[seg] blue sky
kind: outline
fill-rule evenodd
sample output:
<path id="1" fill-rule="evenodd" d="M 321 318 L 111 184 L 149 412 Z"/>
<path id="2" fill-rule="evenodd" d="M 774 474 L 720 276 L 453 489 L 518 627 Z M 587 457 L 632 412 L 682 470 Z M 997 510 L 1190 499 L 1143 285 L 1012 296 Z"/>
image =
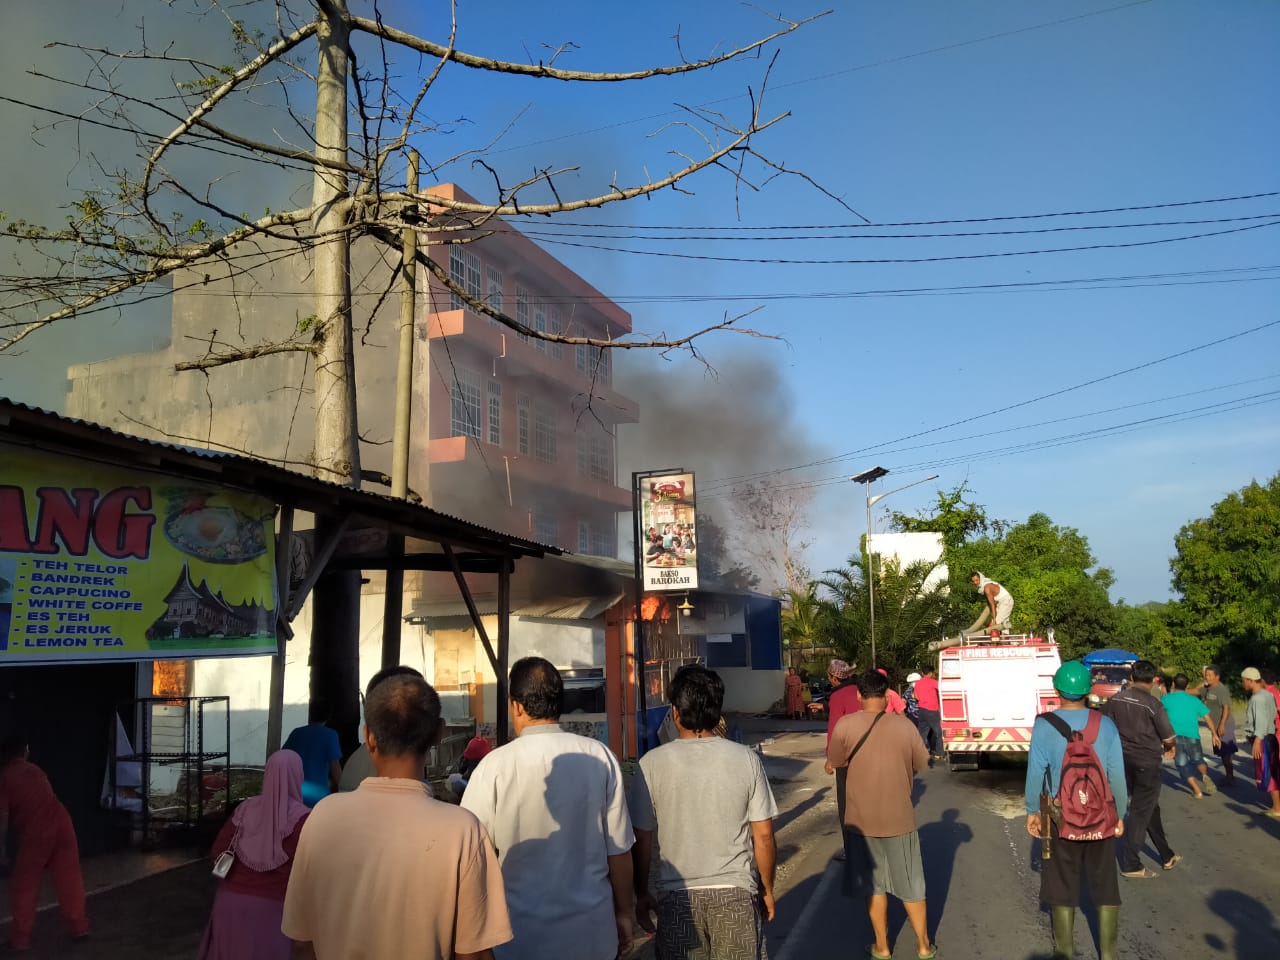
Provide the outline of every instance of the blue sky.
<path id="1" fill-rule="evenodd" d="M 710 362 L 726 367 L 725 389 L 751 389 L 729 376 L 740 358 L 781 369 L 777 421 L 757 417 L 750 473 L 814 460 L 850 455 L 820 466 L 778 474 L 789 482 L 815 482 L 813 567 L 839 564 L 865 528 L 862 493 L 838 478 L 880 463 L 894 471 L 883 490 L 940 472 L 941 480 L 893 495 L 884 506 L 910 511 L 930 502 L 933 489 L 967 480 L 991 515 L 1016 520 L 1038 510 L 1082 531 L 1118 579 L 1114 595 L 1135 602 L 1166 598 L 1173 534 L 1229 491 L 1280 470 L 1280 325 L 952 428 L 936 428 L 1094 380 L 1272 322 L 1278 315 L 1280 197 L 1027 220 L 992 218 L 1158 205 L 1280 192 L 1277 172 L 1280 7 L 1266 0 L 1026 3 L 881 1 L 849 4 L 779 43 L 763 112 L 793 114 L 754 142 L 764 155 L 802 171 L 876 224 L 980 219 L 969 225 L 872 227 L 801 179 L 784 177 L 735 197 L 733 178 L 715 169 L 688 183 L 691 190 L 565 218 L 577 226 L 529 225 L 549 250 L 633 312 L 637 330 L 678 334 L 763 303 L 748 324 L 785 342 L 717 335 L 702 346 Z M 759 93 L 769 56 L 720 67 L 707 75 L 587 87 L 447 70 L 427 109 L 449 131 L 418 144 L 430 163 L 479 145 L 513 123 L 488 160 L 508 183 L 544 166 L 581 168 L 556 180 L 563 195 L 589 194 L 667 171 L 703 144 L 671 104 L 707 104 L 736 122 L 748 108 L 747 87 Z M 770 31 L 770 20 L 737 1 L 535 4 L 500 1 L 460 4 L 460 48 L 516 59 L 538 56 L 541 43 L 575 42 L 559 65 L 588 69 L 632 68 L 675 60 L 674 32 L 691 59 Z M 141 342 L 146 332 L 122 320 L 122 327 L 99 343 L 33 343 L 34 365 L 0 367 L 0 391 L 46 404 L 50 372 L 85 354 Z M 386 19 L 440 37 L 447 4 L 384 4 Z M 715 456 L 689 456 L 704 491 L 728 475 Z M 459 162 L 443 172 L 478 193 L 491 182 L 484 171 Z M 761 239 L 731 239 L 716 227 L 791 227 Z M 1068 436 L 1154 417 L 1168 418 L 1100 439 Z M 999 257 L 972 257 L 1098 244 L 1148 245 Z M 783 264 L 778 260 L 924 260 L 934 262 Z M 671 368 L 684 379 L 705 377 L 697 363 L 682 359 Z M 1062 437 L 1072 442 L 1020 452 L 988 452 Z M 816 3 L 787 3 L 783 12 L 798 18 L 822 11 Z M 919 237 L 919 233 L 985 232 L 985 236 Z M 993 231 L 1049 229 L 1059 232 L 994 235 Z M 1150 243 L 1229 229 L 1221 236 Z"/>

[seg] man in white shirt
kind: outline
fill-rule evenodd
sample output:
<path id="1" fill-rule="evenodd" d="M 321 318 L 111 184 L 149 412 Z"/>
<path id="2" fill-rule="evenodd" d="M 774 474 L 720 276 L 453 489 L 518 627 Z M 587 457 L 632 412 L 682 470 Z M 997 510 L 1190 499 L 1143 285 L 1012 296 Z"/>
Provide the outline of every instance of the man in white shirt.
<path id="1" fill-rule="evenodd" d="M 509 686 L 511 719 L 517 739 L 487 754 L 469 779 L 461 804 L 482 822 L 498 852 L 514 938 L 494 951 L 500 960 L 612 960 L 631 945 L 633 900 L 631 847 L 634 841 L 620 765 L 610 750 L 600 742 L 563 731 L 559 724 L 564 688 L 559 671 L 544 658 L 522 658 L 512 667 Z"/>

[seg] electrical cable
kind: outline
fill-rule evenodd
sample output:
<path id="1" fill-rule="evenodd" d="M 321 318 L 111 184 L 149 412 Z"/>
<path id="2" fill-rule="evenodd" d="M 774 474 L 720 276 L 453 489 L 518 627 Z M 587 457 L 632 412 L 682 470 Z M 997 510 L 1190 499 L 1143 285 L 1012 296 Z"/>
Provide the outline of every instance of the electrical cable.
<path id="1" fill-rule="evenodd" d="M 1104 375 L 1020 401 L 871 446 L 797 465 L 726 478 L 716 478 L 700 483 L 703 490 L 734 481 L 757 479 L 806 468 L 836 462 L 902 442 L 980 420 L 1070 393 L 1193 354 L 1280 325 L 1280 318 L 1268 322 Z"/>
<path id="2" fill-rule="evenodd" d="M 632 255 L 710 262 L 744 263 L 760 265 L 869 265 L 925 263 L 1020 257 L 1025 256 L 1147 247 L 1229 235 L 1280 225 L 1280 218 L 1270 222 L 1216 231 L 1151 240 L 1114 243 L 1100 243 L 1069 247 L 923 257 L 874 258 L 757 258 L 642 250 L 596 244 L 579 243 L 570 241 L 543 239 L 542 243 Z"/>

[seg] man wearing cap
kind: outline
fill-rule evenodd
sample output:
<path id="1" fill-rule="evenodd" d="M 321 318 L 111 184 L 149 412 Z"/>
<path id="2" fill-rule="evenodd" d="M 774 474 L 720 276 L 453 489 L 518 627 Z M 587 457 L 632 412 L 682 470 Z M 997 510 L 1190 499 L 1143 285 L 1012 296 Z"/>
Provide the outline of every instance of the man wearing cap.
<path id="1" fill-rule="evenodd" d="M 941 727 L 941 720 L 939 686 L 935 668 L 930 666 L 925 669 L 923 676 L 917 673 L 910 675 L 908 681 L 914 683 L 914 693 L 918 707 L 917 726 L 933 760 L 943 759 L 943 741 Z"/>
<path id="2" fill-rule="evenodd" d="M 1254 763 L 1255 775 L 1259 788 L 1269 795 L 1271 806 L 1265 815 L 1280 819 L 1280 759 L 1277 755 L 1277 704 L 1275 696 L 1267 687 L 1260 671 L 1253 666 L 1242 671 L 1241 677 L 1246 691 L 1249 695 L 1242 732 L 1249 744 Z"/>
<path id="3" fill-rule="evenodd" d="M 1051 908 L 1054 958 L 1073 958 L 1073 932 L 1076 909 L 1080 904 L 1080 888 L 1082 879 L 1098 912 L 1100 960 L 1117 960 L 1120 899 L 1116 864 L 1110 838 L 1088 841 L 1075 841 L 1059 839 L 1055 825 L 1041 823 L 1040 798 L 1047 770 L 1050 795 L 1057 796 L 1066 744 L 1064 737 L 1042 716 L 1034 720 L 1025 787 L 1027 830 L 1032 837 L 1040 840 L 1047 830 L 1052 844 L 1052 856 L 1041 863 L 1040 901 Z M 1085 700 L 1092 686 L 1090 670 L 1077 660 L 1062 665 L 1054 675 L 1054 686 L 1060 697 L 1060 708 L 1053 714 L 1075 731 L 1084 731 L 1092 715 L 1098 717 L 1097 736 L 1092 745 L 1111 788 L 1120 821 L 1116 829 L 1117 838 L 1125 832 L 1123 819 L 1128 805 L 1123 752 L 1118 732 L 1112 720 L 1087 709 Z"/>
<path id="4" fill-rule="evenodd" d="M 841 717 L 861 711 L 861 702 L 857 686 L 854 682 L 854 668 L 842 659 L 832 659 L 829 664 L 828 677 L 834 688 L 827 699 L 827 744 L 829 748 L 832 732 Z M 826 774 L 835 774 L 835 786 L 837 805 L 838 823 L 843 831 L 846 800 L 846 787 L 847 767 L 836 768 L 828 761 L 824 766 Z M 845 860 L 843 845 L 833 857 L 837 860 Z"/>
<path id="5" fill-rule="evenodd" d="M 1155 665 L 1147 660 L 1138 660 L 1132 664 L 1131 683 L 1112 696 L 1102 708 L 1103 713 L 1111 718 L 1119 732 L 1123 748 L 1125 776 L 1130 802 L 1123 848 L 1121 875 L 1129 879 L 1151 879 L 1157 875 L 1142 865 L 1140 855 L 1146 836 L 1150 838 L 1164 870 L 1172 870 L 1182 858 L 1172 850 L 1165 835 L 1159 803 L 1164 759 L 1174 759 L 1176 736 L 1164 707 L 1150 692 L 1156 673 Z"/>

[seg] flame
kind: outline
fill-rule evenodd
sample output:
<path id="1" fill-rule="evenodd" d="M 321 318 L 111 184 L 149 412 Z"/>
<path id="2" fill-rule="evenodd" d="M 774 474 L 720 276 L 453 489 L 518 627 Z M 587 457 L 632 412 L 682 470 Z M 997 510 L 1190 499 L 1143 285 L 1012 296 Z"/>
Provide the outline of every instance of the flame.
<path id="1" fill-rule="evenodd" d="M 643 620 L 649 621 L 653 620 L 662 602 L 660 598 L 655 596 L 644 597 L 641 606 L 641 616 Z"/>

